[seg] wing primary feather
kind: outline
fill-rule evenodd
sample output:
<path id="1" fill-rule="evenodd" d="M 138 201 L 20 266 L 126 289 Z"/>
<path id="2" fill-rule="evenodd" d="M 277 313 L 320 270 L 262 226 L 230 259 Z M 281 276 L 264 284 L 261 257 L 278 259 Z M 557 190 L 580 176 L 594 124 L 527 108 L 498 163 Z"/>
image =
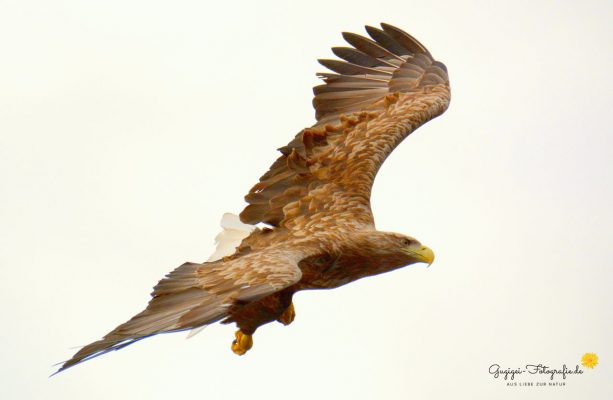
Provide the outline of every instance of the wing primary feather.
<path id="1" fill-rule="evenodd" d="M 340 74 L 347 75 L 366 75 L 370 74 L 375 75 L 392 75 L 392 73 L 381 69 L 373 68 L 366 67 L 350 63 L 343 61 L 328 59 L 319 59 L 318 62 L 322 65 L 331 70 Z"/>
<path id="2" fill-rule="evenodd" d="M 380 45 L 392 53 L 398 55 L 408 55 L 412 53 L 410 50 L 404 47 L 396 41 L 385 32 L 375 27 L 369 26 L 365 26 L 366 30 L 369 35 Z"/>
<path id="3" fill-rule="evenodd" d="M 371 83 L 367 82 L 340 82 L 336 83 L 333 83 L 322 85 L 315 86 L 313 89 L 313 93 L 316 95 L 324 93 L 333 92 L 354 91 L 358 90 L 367 89 L 380 88 L 387 89 L 387 85 L 376 82 Z"/>
<path id="4" fill-rule="evenodd" d="M 355 90 L 343 91 L 334 91 L 325 93 L 321 93 L 314 97 L 319 100 L 327 100 L 345 98 L 356 98 L 360 97 L 381 96 L 387 93 L 388 89 L 384 87 L 379 88 L 364 88 Z"/>
<path id="5" fill-rule="evenodd" d="M 427 55 L 431 57 L 430 52 L 419 41 L 409 34 L 402 30 L 394 26 L 385 23 L 381 23 L 381 26 L 386 33 L 397 42 L 410 51 L 414 53 L 422 53 Z"/>
<path id="6" fill-rule="evenodd" d="M 373 57 L 367 54 L 353 48 L 345 47 L 333 47 L 332 50 L 334 54 L 348 62 L 359 65 L 367 67 L 387 66 L 389 67 L 396 68 L 396 65 L 388 62 L 383 59 Z"/>
<path id="7" fill-rule="evenodd" d="M 325 72 L 320 72 L 316 75 L 327 83 L 330 82 L 344 81 L 347 82 L 376 81 L 387 84 L 389 81 L 390 77 L 386 75 L 368 75 L 370 74 L 362 75 L 342 75 Z"/>
<path id="8" fill-rule="evenodd" d="M 402 59 L 397 55 L 391 52 L 370 39 L 369 39 L 357 34 L 348 32 L 343 32 L 342 35 L 346 41 L 357 49 L 365 53 L 377 58 L 385 58 L 385 57 Z"/>

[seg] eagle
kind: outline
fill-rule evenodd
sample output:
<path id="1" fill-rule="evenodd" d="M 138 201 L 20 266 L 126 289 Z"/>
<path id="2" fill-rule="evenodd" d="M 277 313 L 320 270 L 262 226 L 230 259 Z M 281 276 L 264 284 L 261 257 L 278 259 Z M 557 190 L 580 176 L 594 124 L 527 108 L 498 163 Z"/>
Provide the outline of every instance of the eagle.
<path id="1" fill-rule="evenodd" d="M 288 325 L 294 320 L 295 314 L 292 298 L 297 291 L 312 289 L 332 289 L 354 281 L 416 263 L 433 263 L 434 252 L 409 235 L 376 230 L 370 203 L 371 191 L 376 174 L 384 161 L 399 143 L 421 125 L 443 113 L 450 103 L 450 88 L 446 65 L 433 59 L 429 51 L 416 39 L 401 29 L 382 22 L 381 28 L 366 26 L 368 37 L 346 32 L 341 35 L 351 47 L 333 47 L 332 52 L 341 59 L 319 59 L 320 63 L 332 72 L 318 73 L 324 84 L 313 87 L 316 124 L 302 130 L 285 146 L 279 149 L 281 155 L 245 196 L 247 205 L 238 217 L 225 216 L 221 223 L 225 230 L 219 237 L 220 253 L 203 263 L 185 263 L 171 272 L 155 286 L 146 309 L 114 329 L 101 339 L 83 347 L 70 359 L 64 362 L 56 373 L 113 350 L 117 350 L 156 334 L 198 329 L 218 321 L 224 324 L 235 323 L 238 329 L 231 345 L 232 352 L 242 356 L 252 348 L 254 332 L 262 325 L 275 321 Z"/>

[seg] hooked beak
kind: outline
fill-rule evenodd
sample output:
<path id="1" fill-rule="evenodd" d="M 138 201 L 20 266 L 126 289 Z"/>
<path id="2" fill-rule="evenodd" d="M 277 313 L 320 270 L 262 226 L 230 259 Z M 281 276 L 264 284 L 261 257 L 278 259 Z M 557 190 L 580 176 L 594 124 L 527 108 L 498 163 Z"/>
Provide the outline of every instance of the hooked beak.
<path id="1" fill-rule="evenodd" d="M 433 262 L 435 257 L 434 253 L 431 249 L 426 246 L 422 246 L 417 249 L 407 249 L 406 252 L 414 258 L 417 259 L 417 262 L 423 262 L 428 264 L 428 268 Z"/>

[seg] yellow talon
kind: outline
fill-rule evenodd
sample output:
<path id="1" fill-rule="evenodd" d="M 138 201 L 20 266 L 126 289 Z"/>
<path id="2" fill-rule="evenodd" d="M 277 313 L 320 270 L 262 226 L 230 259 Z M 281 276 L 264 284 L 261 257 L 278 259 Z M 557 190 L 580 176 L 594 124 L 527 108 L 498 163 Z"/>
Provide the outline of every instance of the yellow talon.
<path id="1" fill-rule="evenodd" d="M 252 335 L 248 335 L 243 333 L 243 332 L 239 330 L 235 332 L 235 339 L 232 343 L 231 347 L 233 352 L 238 355 L 244 355 L 248 350 L 252 348 L 253 342 Z"/>
<path id="2" fill-rule="evenodd" d="M 289 325 L 290 324 L 294 321 L 295 317 L 295 310 L 293 304 L 294 303 L 290 303 L 286 310 L 282 313 L 278 319 L 279 322 L 285 325 Z"/>

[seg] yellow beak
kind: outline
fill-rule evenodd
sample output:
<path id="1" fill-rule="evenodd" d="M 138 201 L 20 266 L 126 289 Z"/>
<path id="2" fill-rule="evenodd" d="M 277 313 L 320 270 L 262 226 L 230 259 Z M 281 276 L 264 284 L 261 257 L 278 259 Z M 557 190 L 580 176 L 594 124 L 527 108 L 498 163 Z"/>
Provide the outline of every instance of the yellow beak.
<path id="1" fill-rule="evenodd" d="M 428 264 L 428 266 L 432 264 L 435 258 L 434 252 L 429 248 L 426 246 L 422 246 L 421 248 L 413 250 L 411 249 L 406 251 L 408 253 L 418 260 L 418 262 L 423 262 Z"/>

